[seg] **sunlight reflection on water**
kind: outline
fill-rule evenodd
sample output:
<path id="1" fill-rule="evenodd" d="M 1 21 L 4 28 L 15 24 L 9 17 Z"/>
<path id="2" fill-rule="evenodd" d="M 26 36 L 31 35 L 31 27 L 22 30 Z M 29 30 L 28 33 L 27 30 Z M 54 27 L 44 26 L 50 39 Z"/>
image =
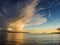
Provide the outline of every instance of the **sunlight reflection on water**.
<path id="1" fill-rule="evenodd" d="M 24 33 L 0 33 L 0 44 L 3 45 L 60 45 L 60 37 L 59 36 L 60 34 L 36 34 Z"/>

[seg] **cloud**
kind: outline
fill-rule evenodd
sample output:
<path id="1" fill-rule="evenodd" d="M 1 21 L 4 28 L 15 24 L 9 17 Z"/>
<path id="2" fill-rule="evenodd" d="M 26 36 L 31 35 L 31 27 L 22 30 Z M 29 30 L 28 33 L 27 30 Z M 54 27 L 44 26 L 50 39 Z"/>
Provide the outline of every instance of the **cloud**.
<path id="1" fill-rule="evenodd" d="M 0 9 L 1 13 L 3 16 L 4 17 L 0 18 L 1 22 L 0 20 L 0 24 L 5 26 L 6 27 L 10 29 L 11 28 L 13 30 L 23 30 L 23 28 L 25 25 L 29 25 L 27 26 L 32 25 L 39 25 L 45 23 L 47 21 L 47 17 L 46 19 L 43 15 L 38 14 L 34 14 L 36 13 L 36 4 L 37 6 L 39 2 L 40 1 L 36 0 L 31 1 L 33 0 L 27 0 L 29 1 L 25 0 L 24 1 L 22 0 L 15 0 L 17 1 L 12 0 L 14 1 L 10 0 L 4 2 L 4 0 L 3 0 L 1 4 L 1 8 Z M 42 11 L 44 8 L 41 8 Z"/>
<path id="2" fill-rule="evenodd" d="M 50 11 L 47 12 L 49 13 L 48 17 L 51 17 L 51 15 Z"/>
<path id="3" fill-rule="evenodd" d="M 35 11 L 34 13 L 35 10 L 35 6 L 37 5 L 37 0 L 32 0 L 34 1 L 30 0 L 29 1 L 25 0 L 24 1 L 22 0 L 18 1 L 20 0 L 16 0 L 16 2 L 13 0 L 14 1 L 10 0 L 4 2 L 4 0 L 3 0 L 1 4 L 1 9 L 0 10 L 3 16 L 4 17 L 0 18 L 1 19 L 0 24 L 5 26 L 6 27 L 8 28 L 6 29 L 18 30 L 22 30 L 25 24 L 28 22 L 32 15 L 34 15 Z M 4 22 L 6 23 L 3 23 Z"/>
<path id="4" fill-rule="evenodd" d="M 31 18 L 29 23 L 27 24 L 30 25 L 40 25 L 46 22 L 47 22 L 47 18 L 46 18 L 43 16 L 39 14 L 35 15 L 34 14 Z"/>

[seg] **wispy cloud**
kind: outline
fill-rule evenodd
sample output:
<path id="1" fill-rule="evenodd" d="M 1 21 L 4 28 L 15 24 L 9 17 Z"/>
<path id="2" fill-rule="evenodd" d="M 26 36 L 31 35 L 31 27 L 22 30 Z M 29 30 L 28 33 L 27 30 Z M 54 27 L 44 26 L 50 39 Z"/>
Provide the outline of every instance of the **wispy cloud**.
<path id="1" fill-rule="evenodd" d="M 21 29 L 22 30 L 25 25 L 29 25 L 27 26 L 32 25 L 39 25 L 45 23 L 47 20 L 47 18 L 39 14 L 35 14 L 36 12 L 36 6 L 39 2 L 39 0 L 32 0 L 34 1 L 30 0 L 29 1 L 25 0 L 26 1 L 19 0 L 21 1 L 16 0 L 16 2 L 11 0 L 12 1 L 5 1 L 5 3 L 2 3 L 1 10 L 2 14 L 3 12 L 4 18 L 7 18 L 3 20 L 7 20 L 5 21 L 5 23 L 1 23 L 3 24 L 10 29 L 11 27 L 13 31 L 14 30 L 20 30 Z M 41 8 L 42 11 L 44 8 Z M 3 22 L 4 22 L 4 21 L 1 20 L 0 23 L 1 21 Z M 4 1 L 3 0 L 3 2 L 4 2 Z"/>
<path id="2" fill-rule="evenodd" d="M 4 18 L 7 18 L 3 20 L 7 20 L 5 21 L 5 23 L 1 23 L 4 25 L 9 29 L 16 30 L 22 30 L 26 23 L 29 22 L 29 18 L 30 19 L 33 14 L 34 16 L 35 11 L 35 7 L 38 3 L 37 2 L 39 1 L 35 0 L 31 1 L 33 0 L 26 1 L 28 0 L 23 1 L 21 0 L 20 1 L 16 0 L 16 2 L 11 0 L 12 1 L 6 1 L 4 2 L 4 0 L 2 2 L 4 3 L 1 3 L 2 7 L 1 5 L 1 12 L 4 14 L 2 14 Z M 3 22 L 4 22 L 4 21 L 1 20 L 0 23 L 1 21 Z M 2 17 L 2 19 L 3 19 L 3 18 Z"/>
<path id="3" fill-rule="evenodd" d="M 31 18 L 29 23 L 27 24 L 30 25 L 40 25 L 46 22 L 47 20 L 48 19 L 43 16 L 39 14 L 36 15 L 33 15 Z"/>

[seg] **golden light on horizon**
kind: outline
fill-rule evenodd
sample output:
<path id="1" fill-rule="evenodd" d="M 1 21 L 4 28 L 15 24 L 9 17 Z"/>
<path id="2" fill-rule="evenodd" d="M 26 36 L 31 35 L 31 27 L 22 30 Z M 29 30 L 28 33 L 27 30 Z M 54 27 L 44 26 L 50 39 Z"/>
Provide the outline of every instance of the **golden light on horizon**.
<path id="1" fill-rule="evenodd" d="M 48 29 L 42 30 L 44 29 L 40 30 L 42 29 L 36 29 L 34 30 L 26 30 L 26 32 L 35 33 L 47 33 L 58 32 L 58 30 L 54 29 Z"/>
<path id="2" fill-rule="evenodd" d="M 25 43 L 24 42 L 24 36 L 23 38 L 24 34 L 22 33 L 16 33 L 18 34 L 15 33 L 11 34 L 13 33 L 8 33 L 7 36 L 7 40 L 10 41 L 19 42 L 14 45 L 17 45 Z"/>
<path id="3" fill-rule="evenodd" d="M 17 21 L 12 23 L 8 26 L 8 28 L 6 29 L 11 30 L 18 31 L 22 32 L 23 30 L 24 24 L 20 22 L 17 22 Z"/>

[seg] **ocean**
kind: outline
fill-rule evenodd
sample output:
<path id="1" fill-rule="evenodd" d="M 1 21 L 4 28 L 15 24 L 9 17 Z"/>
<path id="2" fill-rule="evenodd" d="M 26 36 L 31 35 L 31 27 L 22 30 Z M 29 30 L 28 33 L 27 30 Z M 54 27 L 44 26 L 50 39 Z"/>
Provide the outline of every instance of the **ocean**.
<path id="1" fill-rule="evenodd" d="M 0 32 L 0 45 L 60 45 L 60 34 L 36 34 L 34 33 L 35 34 L 29 33 L 10 33 L 6 32 L 8 33 L 4 32 Z"/>

